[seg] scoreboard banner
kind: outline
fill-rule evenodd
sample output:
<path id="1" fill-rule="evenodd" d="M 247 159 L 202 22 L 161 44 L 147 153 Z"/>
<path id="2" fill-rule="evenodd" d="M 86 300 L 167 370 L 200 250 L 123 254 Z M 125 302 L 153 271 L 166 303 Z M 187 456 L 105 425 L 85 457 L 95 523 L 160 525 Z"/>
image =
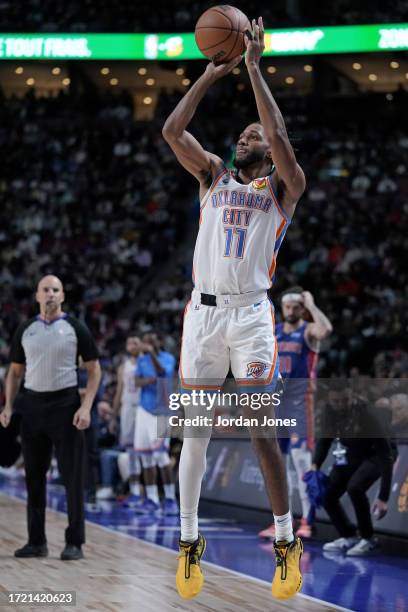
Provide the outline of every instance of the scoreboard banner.
<path id="1" fill-rule="evenodd" d="M 261 471 L 251 447 L 249 440 L 213 439 L 210 443 L 207 453 L 207 468 L 202 486 L 201 495 L 202 499 L 249 507 L 255 509 L 266 510 L 270 509 L 269 503 Z M 388 513 L 381 521 L 374 521 L 374 528 L 386 533 L 408 537 L 408 444 L 400 443 L 398 447 L 399 455 L 394 467 L 391 493 L 388 505 Z M 293 485 L 291 504 L 293 512 L 297 515 L 301 515 L 301 506 L 294 466 L 290 464 L 289 470 Z M 347 493 L 342 499 L 346 511 L 352 521 L 354 521 L 354 512 Z M 370 505 L 378 492 L 379 483 L 377 482 L 369 490 Z M 331 451 L 322 468 L 327 473 L 333 463 L 333 457 Z M 327 514 L 320 508 L 317 512 L 317 518 L 328 520 Z"/>
<path id="2" fill-rule="evenodd" d="M 0 60 L 28 59 L 33 60 L 69 59 L 74 60 L 173 60 L 204 59 L 196 44 L 193 33 L 149 34 L 75 34 L 68 33 L 48 34 L 0 33 Z M 265 30 L 265 56 L 280 56 L 347 53 L 357 53 L 408 50 L 408 23 L 401 24 L 385 24 Z"/>

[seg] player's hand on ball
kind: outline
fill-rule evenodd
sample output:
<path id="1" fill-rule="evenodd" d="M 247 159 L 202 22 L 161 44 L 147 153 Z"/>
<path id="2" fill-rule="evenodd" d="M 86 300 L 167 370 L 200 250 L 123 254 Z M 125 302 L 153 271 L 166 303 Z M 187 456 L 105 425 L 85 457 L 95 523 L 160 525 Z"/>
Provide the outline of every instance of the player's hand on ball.
<path id="1" fill-rule="evenodd" d="M 73 419 L 73 425 L 79 430 L 83 430 L 88 428 L 90 424 L 90 411 L 88 407 L 81 406 L 75 413 Z"/>
<path id="2" fill-rule="evenodd" d="M 214 79 L 218 79 L 230 73 L 242 60 L 242 56 L 238 55 L 227 63 L 217 65 L 211 62 L 207 65 L 205 72 L 209 75 Z"/>
<path id="3" fill-rule="evenodd" d="M 254 65 L 259 64 L 261 58 L 265 47 L 264 42 L 264 27 L 262 17 L 259 17 L 257 23 L 255 19 L 252 20 L 252 32 L 247 32 L 244 38 L 246 48 L 245 61 L 247 67 Z"/>

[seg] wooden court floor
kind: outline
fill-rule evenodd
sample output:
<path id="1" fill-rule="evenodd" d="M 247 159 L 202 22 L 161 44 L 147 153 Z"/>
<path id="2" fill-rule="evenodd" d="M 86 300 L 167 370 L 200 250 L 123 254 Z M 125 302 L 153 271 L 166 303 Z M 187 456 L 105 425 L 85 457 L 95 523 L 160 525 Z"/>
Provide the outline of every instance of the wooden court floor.
<path id="1" fill-rule="evenodd" d="M 174 552 L 98 526 L 87 522 L 87 543 L 84 547 L 85 560 L 64 562 L 58 558 L 64 544 L 63 536 L 66 525 L 66 516 L 53 510 L 47 509 L 47 535 L 50 556 L 44 559 L 16 559 L 13 555 L 14 550 L 26 542 L 26 523 L 24 502 L 0 494 L 0 591 L 23 590 L 49 591 L 54 590 L 76 590 L 76 606 L 31 607 L 27 606 L 0 606 L 0 611 L 30 610 L 80 611 L 84 610 L 107 611 L 165 612 L 177 610 L 192 612 L 251 612 L 282 611 L 321 612 L 339 609 L 309 598 L 298 596 L 287 602 L 280 602 L 272 599 L 269 585 L 203 562 L 206 582 L 203 591 L 196 600 L 185 601 L 179 598 L 174 585 L 177 557 Z"/>

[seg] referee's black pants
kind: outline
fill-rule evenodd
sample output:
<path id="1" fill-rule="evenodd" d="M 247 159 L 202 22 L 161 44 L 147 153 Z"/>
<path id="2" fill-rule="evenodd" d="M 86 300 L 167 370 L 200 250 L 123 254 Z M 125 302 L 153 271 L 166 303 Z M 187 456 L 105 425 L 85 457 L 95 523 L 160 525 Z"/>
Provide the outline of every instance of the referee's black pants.
<path id="1" fill-rule="evenodd" d="M 66 543 L 80 546 L 85 540 L 84 505 L 84 474 L 85 454 L 84 433 L 73 426 L 73 416 L 80 405 L 80 398 L 77 388 L 69 388 L 53 392 L 42 393 L 25 390 L 20 400 L 18 410 L 22 413 L 21 433 L 27 488 L 27 517 L 29 544 L 40 545 L 46 542 L 45 527 L 46 487 L 46 474 L 50 465 L 54 445 L 59 469 L 66 492 L 68 516 L 68 527 L 65 532 Z"/>
<path id="2" fill-rule="evenodd" d="M 347 465 L 335 465 L 331 471 L 324 506 L 326 511 L 341 537 L 356 537 L 356 528 L 350 521 L 340 501 L 342 495 L 347 492 L 353 505 L 357 521 L 358 528 L 361 538 L 370 539 L 373 535 L 373 528 L 367 491 L 382 475 L 376 457 L 361 460 Z"/>

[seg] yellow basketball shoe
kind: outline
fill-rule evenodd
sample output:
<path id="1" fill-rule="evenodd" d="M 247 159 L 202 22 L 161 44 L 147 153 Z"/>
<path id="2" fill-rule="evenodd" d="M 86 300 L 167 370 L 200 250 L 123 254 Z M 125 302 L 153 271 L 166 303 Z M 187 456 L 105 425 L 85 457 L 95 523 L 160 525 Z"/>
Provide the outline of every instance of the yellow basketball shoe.
<path id="1" fill-rule="evenodd" d="M 203 535 L 199 534 L 197 539 L 194 543 L 184 542 L 180 540 L 179 545 L 180 553 L 178 557 L 178 567 L 176 575 L 176 584 L 178 593 L 182 598 L 191 599 L 197 596 L 202 589 L 204 582 L 204 577 L 201 570 L 200 561 L 204 553 L 206 546 L 206 541 Z"/>
<path id="2" fill-rule="evenodd" d="M 299 537 L 295 537 L 294 541 L 289 543 L 285 540 L 275 542 L 274 545 L 276 560 L 276 569 L 272 584 L 272 596 L 278 599 L 287 599 L 293 597 L 296 593 L 300 591 L 302 584 L 302 576 L 300 570 L 300 561 L 303 551 L 303 543 Z"/>

